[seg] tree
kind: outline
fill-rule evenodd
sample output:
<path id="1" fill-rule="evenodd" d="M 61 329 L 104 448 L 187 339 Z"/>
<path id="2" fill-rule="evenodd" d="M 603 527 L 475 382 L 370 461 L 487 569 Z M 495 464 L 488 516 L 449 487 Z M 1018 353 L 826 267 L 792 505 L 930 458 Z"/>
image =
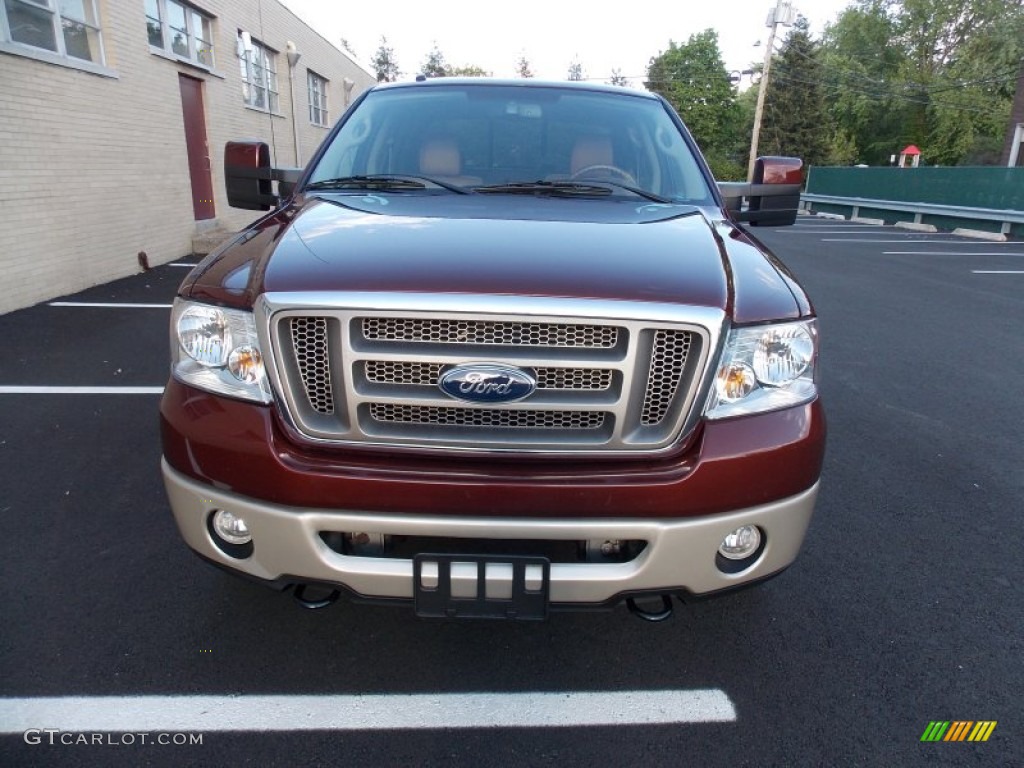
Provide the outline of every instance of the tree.
<path id="1" fill-rule="evenodd" d="M 445 76 L 479 77 L 490 77 L 491 73 L 478 66 L 472 65 L 466 65 L 459 67 L 446 67 Z"/>
<path id="2" fill-rule="evenodd" d="M 435 42 L 431 51 L 429 52 L 420 69 L 421 73 L 429 77 L 443 77 L 449 75 L 449 67 L 443 55 Z"/>
<path id="3" fill-rule="evenodd" d="M 629 86 L 629 79 L 622 75 L 620 69 L 616 68 L 612 70 L 611 78 L 607 81 L 609 85 L 618 86 Z"/>
<path id="4" fill-rule="evenodd" d="M 857 143 L 860 160 L 881 164 L 908 143 L 918 144 L 927 162 L 949 164 L 988 157 L 992 145 L 1006 129 L 1018 59 L 1024 54 L 1024 0 L 858 0 L 827 30 L 824 42 L 825 82 L 834 123 Z"/>
<path id="5" fill-rule="evenodd" d="M 773 66 L 765 100 L 765 112 L 761 130 L 759 149 L 761 154 L 800 156 L 806 165 L 823 165 L 829 157 L 832 132 L 822 81 L 823 67 L 821 59 L 820 45 L 811 39 L 808 20 L 800 15 L 784 42 L 781 54 Z"/>
<path id="6" fill-rule="evenodd" d="M 527 59 L 526 59 L 525 54 L 521 54 L 515 66 L 517 77 L 525 79 L 534 77 L 534 74 Z"/>
<path id="7" fill-rule="evenodd" d="M 342 37 L 340 41 L 342 48 L 354 57 L 359 58 L 349 42 L 346 38 Z"/>
<path id="8" fill-rule="evenodd" d="M 905 58 L 904 52 L 892 42 L 897 34 L 893 19 L 889 17 L 886 2 L 861 2 L 859 6 L 848 8 L 826 31 L 823 43 L 823 86 L 828 96 L 832 121 L 856 147 L 858 160 L 871 164 L 885 163 L 901 139 L 906 103 L 897 98 L 890 84 L 897 80 Z"/>
<path id="9" fill-rule="evenodd" d="M 372 59 L 371 64 L 374 69 L 378 82 L 395 82 L 401 75 L 393 49 L 387 45 L 386 37 L 382 36 L 380 45 Z"/>
<path id="10" fill-rule="evenodd" d="M 570 65 L 568 69 L 567 77 L 566 79 L 570 81 L 581 81 L 585 79 L 585 74 L 581 64 L 578 60 L 574 60 Z"/>
<path id="11" fill-rule="evenodd" d="M 723 63 L 715 30 L 709 29 L 691 36 L 683 46 L 670 41 L 669 48 L 650 60 L 645 87 L 667 99 L 684 120 L 700 146 L 718 179 L 745 177 L 743 154 L 749 150 L 749 129 L 744 133 L 744 116 L 736 101 L 736 92 Z"/>

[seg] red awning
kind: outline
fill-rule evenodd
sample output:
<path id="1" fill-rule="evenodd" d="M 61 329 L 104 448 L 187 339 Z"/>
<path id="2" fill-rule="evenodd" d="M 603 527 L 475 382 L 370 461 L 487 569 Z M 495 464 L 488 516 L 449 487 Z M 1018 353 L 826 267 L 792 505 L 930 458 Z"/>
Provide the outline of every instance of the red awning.
<path id="1" fill-rule="evenodd" d="M 914 145 L 909 145 L 903 150 L 901 154 L 906 155 L 920 155 L 921 151 Z"/>

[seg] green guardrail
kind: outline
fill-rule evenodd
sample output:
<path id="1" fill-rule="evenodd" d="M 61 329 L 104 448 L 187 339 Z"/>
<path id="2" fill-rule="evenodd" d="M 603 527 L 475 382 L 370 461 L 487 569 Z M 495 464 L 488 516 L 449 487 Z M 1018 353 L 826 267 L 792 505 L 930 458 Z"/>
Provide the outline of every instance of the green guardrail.
<path id="1" fill-rule="evenodd" d="M 909 168 L 887 167 L 810 167 L 806 189 L 807 194 L 903 203 L 916 203 L 1024 212 L 1024 167 L 929 167 Z M 1013 227 L 1014 234 L 1021 234 L 1022 227 L 1018 224 Z M 906 213 L 888 218 L 907 220 Z M 942 220 L 949 217 L 938 217 L 937 224 L 953 224 Z M 863 210 L 861 216 L 873 215 Z M 966 222 L 955 226 L 969 226 Z"/>
<path id="2" fill-rule="evenodd" d="M 1024 167 L 930 167 L 908 168 L 882 167 L 859 168 L 853 167 L 810 167 L 806 192 L 816 194 L 910 202 L 919 202 L 968 207 L 1024 210 Z"/>

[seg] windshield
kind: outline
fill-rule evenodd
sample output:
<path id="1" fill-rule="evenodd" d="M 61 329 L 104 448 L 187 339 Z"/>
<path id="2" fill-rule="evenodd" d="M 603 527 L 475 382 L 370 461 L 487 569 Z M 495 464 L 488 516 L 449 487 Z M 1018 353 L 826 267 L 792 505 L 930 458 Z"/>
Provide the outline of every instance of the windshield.
<path id="1" fill-rule="evenodd" d="M 658 100 L 617 93 L 553 87 L 461 84 L 420 86 L 372 91 L 344 124 L 311 174 L 307 187 L 347 190 L 365 182 L 375 189 L 444 191 L 446 187 L 500 194 L 563 194 L 603 196 L 638 195 L 678 203 L 709 204 L 714 200 L 693 155 L 669 114 Z"/>

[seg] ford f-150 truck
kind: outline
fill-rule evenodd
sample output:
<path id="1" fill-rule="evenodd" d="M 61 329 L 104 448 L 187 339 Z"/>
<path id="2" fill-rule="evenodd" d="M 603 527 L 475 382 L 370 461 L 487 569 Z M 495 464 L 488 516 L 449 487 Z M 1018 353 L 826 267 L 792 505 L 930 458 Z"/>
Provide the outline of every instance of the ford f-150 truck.
<path id="1" fill-rule="evenodd" d="M 813 513 L 824 449 L 825 425 L 817 384 L 818 331 L 813 307 L 791 272 L 738 223 L 792 224 L 799 204 L 800 161 L 762 157 L 752 184 L 717 185 L 684 124 L 666 101 L 654 94 L 596 85 L 444 78 L 375 87 L 351 105 L 303 172 L 272 168 L 265 143 L 230 142 L 224 156 L 230 204 L 270 211 L 208 256 L 182 282 L 171 316 L 171 376 L 162 401 L 163 474 L 174 516 L 187 545 L 213 563 L 278 588 L 291 588 L 310 607 L 330 603 L 339 595 L 412 603 L 420 616 L 543 618 L 550 608 L 608 607 L 625 600 L 636 614 L 655 620 L 671 613 L 671 597 L 706 596 L 770 578 L 794 562 Z"/>

